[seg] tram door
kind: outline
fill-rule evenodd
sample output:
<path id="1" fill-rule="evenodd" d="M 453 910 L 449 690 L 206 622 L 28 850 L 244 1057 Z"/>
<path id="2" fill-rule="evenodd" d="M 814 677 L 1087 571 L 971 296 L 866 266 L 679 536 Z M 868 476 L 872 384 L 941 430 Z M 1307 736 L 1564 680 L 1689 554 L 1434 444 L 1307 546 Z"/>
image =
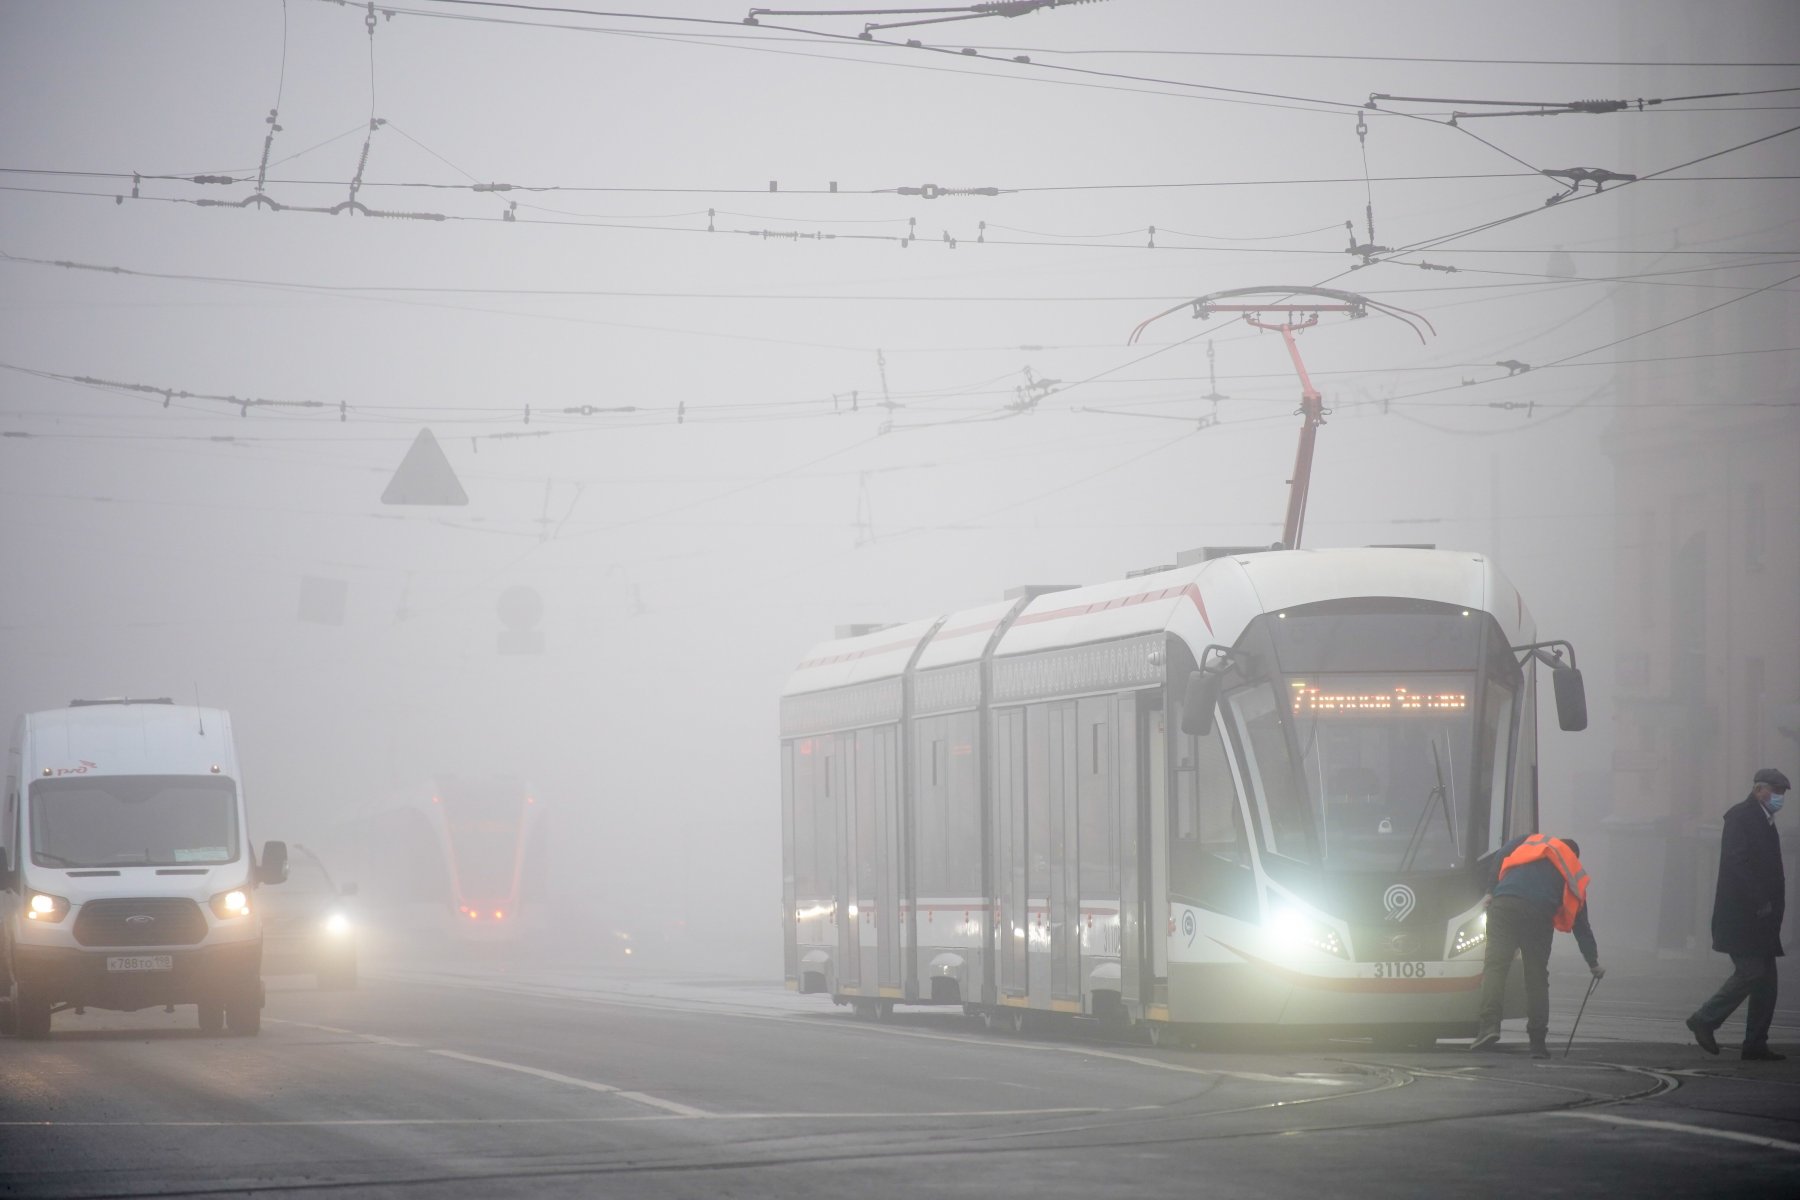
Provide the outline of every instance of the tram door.
<path id="1" fill-rule="evenodd" d="M 820 740 L 830 749 L 820 766 L 822 796 L 820 803 L 831 807 L 837 817 L 838 840 L 836 848 L 837 874 L 836 908 L 838 937 L 837 980 L 845 988 L 859 988 L 861 979 L 861 926 L 857 854 L 858 814 L 849 782 L 855 778 L 853 767 L 855 747 L 853 737 L 841 735 Z"/>
<path id="2" fill-rule="evenodd" d="M 1080 1001 L 1080 943 L 1079 802 L 1080 796 L 1078 766 L 1080 728 L 1076 703 L 1052 704 L 1049 714 L 1047 791 L 1049 834 L 1048 893 L 1047 921 L 1050 945 L 1050 996 L 1053 1001 Z"/>
<path id="3" fill-rule="evenodd" d="M 870 928 L 874 936 L 877 983 L 886 990 L 901 987 L 901 859 L 902 845 L 895 727 L 887 726 L 858 732 L 858 794 L 861 801 L 859 816 L 869 819 L 873 862 L 866 864 L 872 875 L 859 889 L 874 902 Z"/>
<path id="4" fill-rule="evenodd" d="M 1027 782 L 1026 714 L 1022 708 L 1002 709 L 993 714 L 994 764 L 990 877 L 995 891 L 995 942 L 997 999 L 1025 996 L 1028 991 L 1028 941 L 1032 921 L 1027 888 L 1026 788 Z"/>
<path id="5" fill-rule="evenodd" d="M 1143 1003 L 1160 1003 L 1159 989 L 1166 989 L 1169 915 L 1168 903 L 1167 810 L 1167 714 L 1159 696 L 1142 694 L 1138 714 L 1140 758 L 1142 777 L 1137 800 L 1139 818 L 1137 844 L 1138 878 L 1135 892 L 1142 915 L 1134 945 L 1138 948 L 1136 980 Z"/>
<path id="6" fill-rule="evenodd" d="M 1068 938 L 1070 974 L 1066 996 L 1080 1002 L 1089 973 L 1099 963 L 1119 956 L 1120 876 L 1116 698 L 1110 695 L 1081 699 L 1076 706 L 1074 770 L 1072 804 L 1065 806 L 1065 825 L 1076 845 L 1067 879 L 1073 925 Z"/>

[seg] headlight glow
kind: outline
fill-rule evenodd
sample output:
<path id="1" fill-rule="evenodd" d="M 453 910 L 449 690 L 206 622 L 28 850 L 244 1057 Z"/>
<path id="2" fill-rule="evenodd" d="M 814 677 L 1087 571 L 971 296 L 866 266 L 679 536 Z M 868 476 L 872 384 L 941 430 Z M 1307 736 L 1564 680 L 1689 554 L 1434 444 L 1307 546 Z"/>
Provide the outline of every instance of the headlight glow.
<path id="1" fill-rule="evenodd" d="M 352 926 L 348 917 L 343 912 L 334 912 L 329 915 L 324 923 L 324 928 L 327 933 L 335 937 L 346 936 L 350 931 Z"/>
<path id="2" fill-rule="evenodd" d="M 1484 946 L 1487 938 L 1487 914 L 1483 910 L 1464 923 L 1455 933 L 1450 950 L 1450 957 L 1459 956 Z"/>
<path id="3" fill-rule="evenodd" d="M 27 919 L 51 924 L 60 923 L 69 912 L 69 901 L 61 897 L 34 891 L 30 891 L 26 915 Z"/>
<path id="4" fill-rule="evenodd" d="M 1277 942 L 1287 947 L 1306 947 L 1338 957 L 1348 957 L 1343 942 L 1335 930 L 1296 908 L 1285 906 L 1271 912 L 1264 926 Z"/>
<path id="5" fill-rule="evenodd" d="M 222 920 L 229 920 L 248 915 L 250 911 L 249 894 L 245 889 L 237 888 L 214 895 L 210 901 L 210 906 L 215 915 Z"/>

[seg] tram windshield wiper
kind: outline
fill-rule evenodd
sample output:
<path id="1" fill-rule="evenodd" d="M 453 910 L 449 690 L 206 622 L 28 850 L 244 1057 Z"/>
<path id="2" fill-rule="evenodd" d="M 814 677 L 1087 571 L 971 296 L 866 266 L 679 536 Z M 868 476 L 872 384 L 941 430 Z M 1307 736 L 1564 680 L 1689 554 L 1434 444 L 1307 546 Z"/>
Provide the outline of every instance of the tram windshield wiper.
<path id="1" fill-rule="evenodd" d="M 1433 810 L 1433 800 L 1441 807 L 1452 847 L 1456 844 L 1457 839 L 1454 815 L 1444 780 L 1438 748 L 1435 739 L 1431 744 L 1436 784 L 1428 794 L 1418 820 L 1415 825 L 1398 869 L 1402 873 L 1409 872 L 1424 842 L 1424 838 Z"/>

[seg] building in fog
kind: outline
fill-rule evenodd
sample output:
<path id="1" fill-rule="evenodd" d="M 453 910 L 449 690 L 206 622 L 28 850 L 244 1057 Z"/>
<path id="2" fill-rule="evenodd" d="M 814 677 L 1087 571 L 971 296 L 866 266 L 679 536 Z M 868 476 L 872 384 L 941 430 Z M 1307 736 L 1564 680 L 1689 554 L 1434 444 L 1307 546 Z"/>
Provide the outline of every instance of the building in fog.
<path id="1" fill-rule="evenodd" d="M 1683 277 L 1711 287 L 1666 286 L 1654 281 L 1619 287 L 1615 299 L 1620 337 L 1679 321 L 1617 347 L 1615 413 L 1608 440 L 1614 473 L 1615 667 L 1612 676 L 1616 741 L 1602 854 L 1607 896 L 1603 923 L 1624 950 L 1706 955 L 1722 812 L 1745 795 L 1756 767 L 1800 768 L 1800 406 L 1796 333 L 1800 331 L 1800 281 L 1746 295 L 1792 275 L 1792 265 L 1744 266 L 1754 251 L 1790 245 L 1800 234 L 1792 183 L 1765 180 L 1731 185 L 1673 184 L 1629 188 L 1620 198 L 1620 245 L 1666 248 L 1664 256 L 1621 258 L 1620 273 L 1669 271 L 1733 261 L 1733 268 Z M 1800 46 L 1800 7 L 1772 0 L 1741 21 L 1719 23 L 1704 6 L 1666 6 L 1661 21 L 1625 23 L 1622 58 L 1650 60 L 1762 60 L 1769 48 Z M 1770 111 L 1716 116 L 1622 115 L 1619 164 L 1597 164 L 1642 174 L 1792 125 L 1791 113 Z M 1800 174 L 1800 134 L 1702 164 L 1688 174 L 1763 176 Z M 1786 846 L 1790 892 L 1800 884 L 1800 836 L 1790 821 Z M 1775 86 L 1766 73 L 1738 72 L 1745 88 Z M 1674 86 L 1718 73 L 1697 70 L 1670 74 Z M 1800 905 L 1789 898 L 1790 940 Z M 1676 187 L 1718 191 L 1673 196 Z"/>

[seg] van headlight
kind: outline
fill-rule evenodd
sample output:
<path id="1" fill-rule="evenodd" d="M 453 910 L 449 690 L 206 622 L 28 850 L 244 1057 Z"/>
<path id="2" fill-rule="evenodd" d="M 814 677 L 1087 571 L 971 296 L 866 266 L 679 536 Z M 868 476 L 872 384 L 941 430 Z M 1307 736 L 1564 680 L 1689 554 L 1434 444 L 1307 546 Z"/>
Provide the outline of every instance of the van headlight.
<path id="1" fill-rule="evenodd" d="M 26 919 L 49 924 L 59 923 L 66 917 L 71 904 L 66 898 L 36 891 L 27 891 Z"/>
<path id="2" fill-rule="evenodd" d="M 228 920 L 248 915 L 250 911 L 249 892 L 244 888 L 237 888 L 214 895 L 210 900 L 210 906 L 215 916 L 222 920 Z"/>
<path id="3" fill-rule="evenodd" d="M 323 928 L 326 934 L 333 937 L 345 937 L 352 931 L 352 924 L 347 915 L 341 912 L 333 912 L 328 915 L 323 924 Z"/>
<path id="4" fill-rule="evenodd" d="M 1293 906 L 1284 906 L 1273 909 L 1265 923 L 1265 929 L 1277 943 L 1289 948 L 1305 946 L 1337 957 L 1348 957 L 1343 941 L 1334 929 Z"/>
<path id="5" fill-rule="evenodd" d="M 1484 947 L 1487 939 L 1487 914 L 1485 910 L 1476 914 L 1459 927 L 1453 937 L 1448 957 L 1454 958 Z"/>

